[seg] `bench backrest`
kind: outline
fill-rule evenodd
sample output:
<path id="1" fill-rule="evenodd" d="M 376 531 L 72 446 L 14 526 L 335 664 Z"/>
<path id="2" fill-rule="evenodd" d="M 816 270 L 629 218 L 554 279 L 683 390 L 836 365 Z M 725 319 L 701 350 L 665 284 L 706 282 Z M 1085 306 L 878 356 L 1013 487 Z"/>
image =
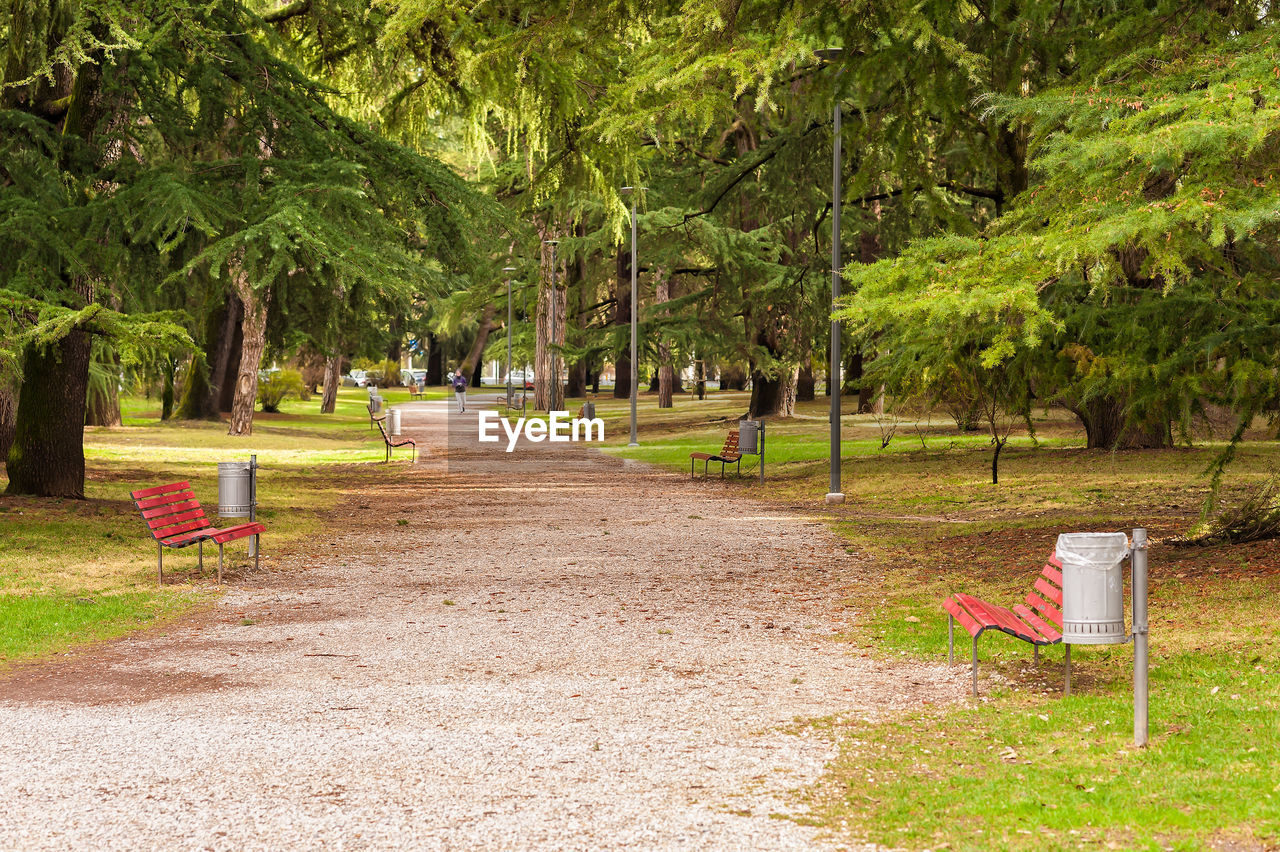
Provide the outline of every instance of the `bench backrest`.
<path id="1" fill-rule="evenodd" d="M 408 386 L 408 391 L 411 395 L 419 393 L 419 389 L 417 385 L 411 382 Z"/>
<path id="2" fill-rule="evenodd" d="M 190 487 L 188 480 L 134 491 L 131 495 L 154 539 L 163 542 L 174 536 L 212 526 Z"/>
<path id="3" fill-rule="evenodd" d="M 739 431 L 733 430 L 728 435 L 721 451 L 720 456 L 724 458 L 736 459 L 740 455 L 739 450 Z"/>
<path id="4" fill-rule="evenodd" d="M 385 417 L 380 418 L 374 418 L 374 421 L 377 425 L 383 437 L 384 443 L 388 444 L 392 443 L 391 439 L 385 428 Z"/>
<path id="5" fill-rule="evenodd" d="M 1026 604 L 1042 618 L 1048 620 L 1060 630 L 1063 626 L 1063 618 L 1061 609 L 1063 600 L 1061 564 L 1054 554 L 1043 568 L 1041 576 L 1036 579 L 1032 592 L 1027 595 Z"/>

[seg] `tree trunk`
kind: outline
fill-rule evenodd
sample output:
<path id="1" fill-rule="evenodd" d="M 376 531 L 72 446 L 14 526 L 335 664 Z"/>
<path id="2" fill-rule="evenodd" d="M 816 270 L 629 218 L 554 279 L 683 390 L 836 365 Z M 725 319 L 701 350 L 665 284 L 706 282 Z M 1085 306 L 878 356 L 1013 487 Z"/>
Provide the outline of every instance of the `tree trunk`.
<path id="1" fill-rule="evenodd" d="M 657 372 L 658 388 L 658 406 L 660 408 L 673 408 L 674 369 L 671 362 L 672 354 L 670 343 L 663 337 L 657 344 L 657 352 L 659 364 Z M 671 283 L 663 268 L 657 267 L 655 271 L 656 286 L 655 307 L 663 316 L 668 312 L 662 306 L 671 299 Z"/>
<path id="2" fill-rule="evenodd" d="M 119 355 L 113 352 L 108 354 L 104 359 L 100 348 L 99 353 L 100 364 L 108 375 L 103 385 L 99 387 L 90 382 L 86 407 L 86 425 L 98 427 L 119 427 L 122 422 L 119 400 Z"/>
<path id="3" fill-rule="evenodd" d="M 243 355 L 244 305 L 240 297 L 234 294 L 228 299 L 227 312 L 219 331 L 210 378 L 210 408 L 212 417 L 232 410 L 235 389 Z"/>
<path id="4" fill-rule="evenodd" d="M 720 370 L 720 385 L 722 390 L 729 390 L 742 391 L 746 389 L 747 373 L 741 366 L 735 365 L 731 366 L 723 366 Z"/>
<path id="5" fill-rule="evenodd" d="M 423 382 L 429 386 L 438 386 L 444 384 L 444 357 L 443 348 L 437 336 L 431 334 L 427 350 L 427 356 L 426 375 Z"/>
<path id="6" fill-rule="evenodd" d="M 335 354 L 327 358 L 325 368 L 324 386 L 321 404 L 321 414 L 331 414 L 335 412 L 336 408 L 337 391 L 341 381 L 341 356 Z"/>
<path id="7" fill-rule="evenodd" d="M 796 392 L 799 375 L 798 366 L 782 372 L 778 377 L 770 377 L 758 371 L 752 377 L 753 387 L 749 411 L 749 415 L 752 419 L 768 416 L 789 417 L 794 415 Z"/>
<path id="8" fill-rule="evenodd" d="M 696 395 L 699 400 L 705 400 L 706 392 L 706 368 L 704 359 L 697 359 L 695 366 L 695 391 Z"/>
<path id="9" fill-rule="evenodd" d="M 812 401 L 816 399 L 816 379 L 811 364 L 807 363 L 799 370 L 799 375 L 796 393 L 796 401 Z"/>
<path id="10" fill-rule="evenodd" d="M 479 382 L 475 380 L 478 373 L 482 366 L 481 361 L 488 337 L 495 324 L 494 319 L 496 308 L 494 304 L 488 304 L 484 308 L 479 322 L 475 339 L 460 367 L 463 373 L 471 379 L 474 386 L 479 387 Z"/>
<path id="11" fill-rule="evenodd" d="M 243 318 L 241 324 L 242 343 L 239 361 L 239 368 L 234 390 L 229 435 L 246 436 L 251 434 L 259 371 L 265 344 L 266 326 L 270 291 L 255 292 L 246 271 L 239 269 L 233 269 L 236 290 L 243 307 Z"/>
<path id="12" fill-rule="evenodd" d="M 1115 397 L 1094 397 L 1082 405 L 1070 408 L 1081 421 L 1086 431 L 1088 449 L 1136 449 L 1167 448 L 1173 445 L 1171 423 L 1167 420 L 1153 419 L 1144 423 L 1126 424 L 1123 402 Z"/>
<path id="13" fill-rule="evenodd" d="M 541 267 L 543 285 L 539 288 L 536 319 L 535 360 L 535 408 L 543 411 L 562 410 L 564 402 L 564 388 L 558 373 L 563 363 L 559 352 L 553 351 L 552 346 L 562 346 L 564 342 L 566 299 L 566 291 L 557 286 L 552 288 L 551 249 L 544 242 Z M 553 309 L 554 313 L 555 339 L 550 338 Z M 553 375 L 553 354 L 555 366 Z"/>
<path id="14" fill-rule="evenodd" d="M 0 461 L 7 460 L 13 440 L 16 423 L 16 401 L 6 375 L 0 373 Z"/>
<path id="15" fill-rule="evenodd" d="M 19 394 L 13 438 L 7 458 L 9 482 L 6 493 L 53 497 L 84 498 L 84 465 L 83 442 L 91 345 L 90 334 L 76 328 L 56 343 L 43 347 L 27 347 L 24 360 L 24 379 Z"/>
<path id="16" fill-rule="evenodd" d="M 172 355 L 166 355 L 162 365 L 163 379 L 161 420 L 166 421 L 172 417 L 175 398 L 175 385 L 178 366 L 178 359 Z"/>
<path id="17" fill-rule="evenodd" d="M 389 332 L 391 340 L 386 353 L 386 359 L 400 363 L 402 359 L 403 330 L 406 325 L 406 317 L 402 314 L 398 314 L 391 317 Z"/>
<path id="18" fill-rule="evenodd" d="M 622 342 L 615 356 L 615 382 L 613 394 L 614 399 L 629 399 L 631 392 L 630 336 L 629 332 L 631 305 L 630 256 L 629 248 L 620 247 L 617 253 L 614 310 L 610 324 L 615 327 L 627 327 L 627 333 L 622 336 Z"/>

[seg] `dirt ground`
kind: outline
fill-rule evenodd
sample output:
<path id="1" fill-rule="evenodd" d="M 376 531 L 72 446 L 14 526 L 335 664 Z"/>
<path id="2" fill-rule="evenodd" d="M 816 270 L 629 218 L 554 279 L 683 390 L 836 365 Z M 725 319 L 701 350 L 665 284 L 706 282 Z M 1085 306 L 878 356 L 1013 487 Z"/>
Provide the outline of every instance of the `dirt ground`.
<path id="1" fill-rule="evenodd" d="M 818 732 L 793 721 L 836 714 L 869 717 L 965 696 L 966 671 L 938 665 L 892 665 L 835 640 L 860 614 L 840 605 L 867 570 L 820 523 L 689 480 L 572 445 L 525 445 L 508 455 L 501 444 L 476 444 L 474 413 L 447 416 L 444 402 L 404 405 L 404 433 L 418 441 L 419 461 L 392 478 L 372 478 L 334 513 L 328 533 L 291 552 L 265 550 L 265 571 L 233 570 L 215 608 L 170 627 L 18 670 L 1 683 L 0 848 L 43 849 L 803 849 L 846 848 L 803 824 L 803 789 L 818 778 L 834 749 Z"/>

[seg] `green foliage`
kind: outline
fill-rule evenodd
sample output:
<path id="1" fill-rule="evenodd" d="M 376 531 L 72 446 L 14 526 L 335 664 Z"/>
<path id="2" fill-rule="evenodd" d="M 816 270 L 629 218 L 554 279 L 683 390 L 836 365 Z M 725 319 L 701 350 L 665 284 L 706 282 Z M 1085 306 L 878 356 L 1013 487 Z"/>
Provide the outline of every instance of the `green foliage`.
<path id="1" fill-rule="evenodd" d="M 286 398 L 290 396 L 301 398 L 305 390 L 301 374 L 297 370 L 287 369 L 266 372 L 258 381 L 257 398 L 264 412 L 278 413 L 281 402 Z"/>

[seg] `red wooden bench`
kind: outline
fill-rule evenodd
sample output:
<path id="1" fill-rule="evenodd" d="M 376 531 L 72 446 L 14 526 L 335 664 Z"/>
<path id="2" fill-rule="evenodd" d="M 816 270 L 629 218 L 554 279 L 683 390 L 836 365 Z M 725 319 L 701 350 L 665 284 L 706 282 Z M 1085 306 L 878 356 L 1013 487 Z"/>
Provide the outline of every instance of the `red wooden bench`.
<path id="1" fill-rule="evenodd" d="M 1033 645 L 1035 665 L 1039 663 L 1039 646 L 1060 643 L 1062 638 L 1062 580 L 1061 565 L 1056 556 L 1051 556 L 1024 602 L 1014 606 L 1012 610 L 986 602 L 967 594 L 954 594 L 943 603 L 949 614 L 948 629 L 949 663 L 954 664 L 954 624 L 958 621 L 973 637 L 972 673 L 973 695 L 977 696 L 978 637 L 988 629 L 999 630 Z M 1066 667 L 1065 693 L 1070 695 L 1070 645 L 1065 645 Z"/>
<path id="2" fill-rule="evenodd" d="M 724 477 L 726 463 L 737 463 L 737 474 L 741 473 L 740 465 L 742 456 L 738 451 L 739 443 L 739 432 L 735 430 L 729 433 L 719 454 L 712 454 L 696 452 L 690 454 L 691 464 L 691 479 L 694 478 L 694 466 L 696 460 L 704 460 L 704 477 L 708 475 L 708 466 L 710 461 L 719 461 L 721 465 L 721 478 Z"/>
<path id="3" fill-rule="evenodd" d="M 384 417 L 375 419 L 384 441 L 386 455 L 383 463 L 389 462 L 392 448 L 408 445 L 412 447 L 412 456 L 411 463 L 416 461 L 416 444 L 413 440 L 406 438 L 396 441 L 390 437 L 385 428 L 385 415 Z"/>
<path id="4" fill-rule="evenodd" d="M 222 581 L 224 543 L 251 536 L 259 537 L 266 527 L 256 521 L 219 529 L 213 527 L 186 480 L 134 491 L 131 495 L 158 546 L 158 581 L 163 584 L 163 552 L 166 547 L 178 549 L 197 544 L 199 551 L 199 568 L 203 569 L 203 544 L 206 540 L 216 542 L 219 548 L 218 583 Z M 254 547 L 255 567 L 257 567 L 260 538 L 256 538 Z"/>

